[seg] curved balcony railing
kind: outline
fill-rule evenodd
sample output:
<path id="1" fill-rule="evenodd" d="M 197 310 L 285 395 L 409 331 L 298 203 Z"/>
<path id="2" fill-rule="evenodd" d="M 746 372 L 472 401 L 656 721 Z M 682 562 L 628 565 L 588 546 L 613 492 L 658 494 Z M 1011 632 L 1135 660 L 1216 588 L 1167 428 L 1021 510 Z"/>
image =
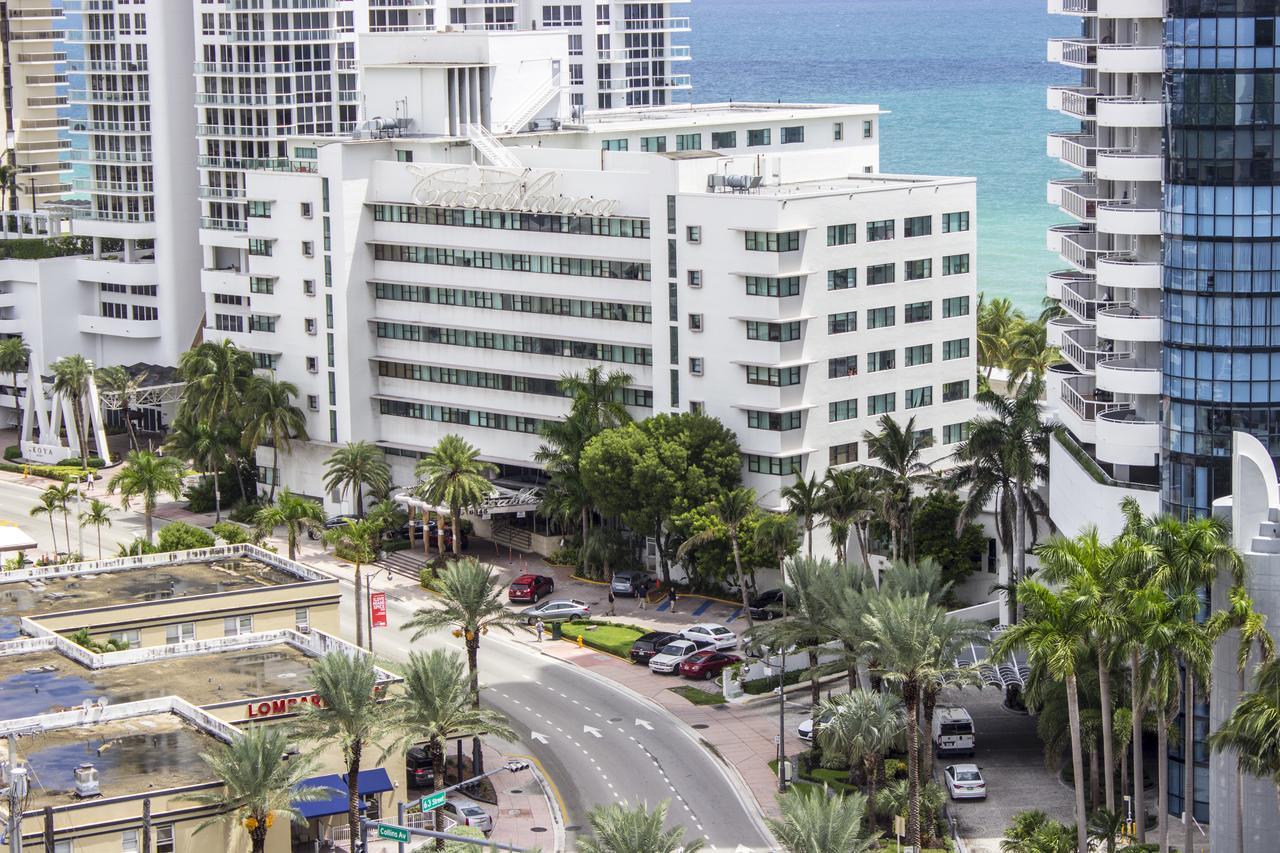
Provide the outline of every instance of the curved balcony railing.
<path id="1" fill-rule="evenodd" d="M 1117 254 L 1098 259 L 1097 276 L 1100 284 L 1106 286 L 1133 289 L 1157 289 L 1161 287 L 1161 262 L 1153 260 L 1142 260 L 1126 254 Z"/>
<path id="2" fill-rule="evenodd" d="M 1141 207 L 1134 200 L 1122 201 L 1107 200 L 1098 202 L 1096 218 L 1098 230 L 1106 233 L 1145 236 L 1157 236 L 1161 234 L 1161 212 L 1159 208 Z"/>

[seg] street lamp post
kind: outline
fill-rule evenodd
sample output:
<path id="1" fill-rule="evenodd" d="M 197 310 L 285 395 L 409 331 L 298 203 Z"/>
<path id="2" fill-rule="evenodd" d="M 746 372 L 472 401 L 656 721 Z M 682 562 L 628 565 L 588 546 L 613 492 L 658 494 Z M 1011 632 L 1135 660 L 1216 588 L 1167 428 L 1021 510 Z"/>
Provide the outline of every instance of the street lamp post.
<path id="1" fill-rule="evenodd" d="M 779 728 L 777 737 L 778 757 L 778 792 L 785 792 L 787 788 L 787 776 L 786 772 L 787 762 L 785 743 L 785 676 L 786 672 L 785 663 L 786 658 L 784 648 L 781 665 L 777 667 L 778 673 L 778 693 L 779 697 L 778 716 Z M 773 666 L 766 664 L 765 668 L 767 677 L 772 675 Z"/>

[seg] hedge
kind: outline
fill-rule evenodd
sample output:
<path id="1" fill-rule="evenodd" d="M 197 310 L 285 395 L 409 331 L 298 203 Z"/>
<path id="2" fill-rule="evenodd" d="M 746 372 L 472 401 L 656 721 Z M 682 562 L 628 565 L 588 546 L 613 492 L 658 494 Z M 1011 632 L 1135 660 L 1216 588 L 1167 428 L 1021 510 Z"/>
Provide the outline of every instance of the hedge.
<path id="1" fill-rule="evenodd" d="M 5 462 L 0 464 L 0 470 L 20 474 L 25 472 L 31 475 L 61 480 L 65 482 L 72 482 L 83 479 L 84 471 L 78 466 L 27 465 Z M 101 475 L 94 474 L 95 479 L 100 478 Z"/>

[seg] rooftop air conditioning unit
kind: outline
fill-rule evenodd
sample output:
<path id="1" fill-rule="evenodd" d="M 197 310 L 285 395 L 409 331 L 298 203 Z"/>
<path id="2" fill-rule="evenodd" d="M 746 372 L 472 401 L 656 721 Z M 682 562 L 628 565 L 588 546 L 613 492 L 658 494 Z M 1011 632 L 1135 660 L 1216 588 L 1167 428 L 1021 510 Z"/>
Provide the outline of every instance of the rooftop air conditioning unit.
<path id="1" fill-rule="evenodd" d="M 95 797 L 100 795 L 98 772 L 94 765 L 87 763 L 82 763 L 74 769 L 75 796 L 79 798 Z"/>

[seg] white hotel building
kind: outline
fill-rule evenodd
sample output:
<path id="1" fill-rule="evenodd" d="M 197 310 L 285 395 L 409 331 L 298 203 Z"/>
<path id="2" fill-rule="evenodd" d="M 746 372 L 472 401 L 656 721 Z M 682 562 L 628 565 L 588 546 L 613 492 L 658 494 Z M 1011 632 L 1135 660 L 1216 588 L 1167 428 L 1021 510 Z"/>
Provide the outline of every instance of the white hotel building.
<path id="1" fill-rule="evenodd" d="M 382 133 L 290 139 L 289 167 L 247 173 L 247 265 L 208 292 L 206 336 L 231 338 L 299 387 L 311 437 L 282 464 L 289 485 L 320 496 L 324 459 L 339 442 L 372 439 L 389 452 L 397 483 L 410 482 L 413 460 L 448 432 L 458 432 L 517 480 L 530 472 L 540 424 L 568 411 L 555 380 L 596 364 L 632 375 L 627 400 L 636 416 L 698 409 L 720 418 L 740 436 L 746 480 L 771 505 L 794 471 L 813 472 L 867 458 L 861 436 L 886 412 L 933 434 L 929 460 L 942 460 L 974 414 L 975 188 L 973 180 L 879 174 L 878 107 L 721 104 L 591 113 L 569 120 L 569 105 L 557 97 L 529 118 L 541 130 L 495 136 L 475 126 L 500 127 L 542 84 L 528 64 L 564 51 L 562 38 L 455 32 L 431 37 L 365 36 L 360 51 L 381 61 L 363 69 L 369 115 L 393 115 L 397 100 L 407 121 Z"/>

